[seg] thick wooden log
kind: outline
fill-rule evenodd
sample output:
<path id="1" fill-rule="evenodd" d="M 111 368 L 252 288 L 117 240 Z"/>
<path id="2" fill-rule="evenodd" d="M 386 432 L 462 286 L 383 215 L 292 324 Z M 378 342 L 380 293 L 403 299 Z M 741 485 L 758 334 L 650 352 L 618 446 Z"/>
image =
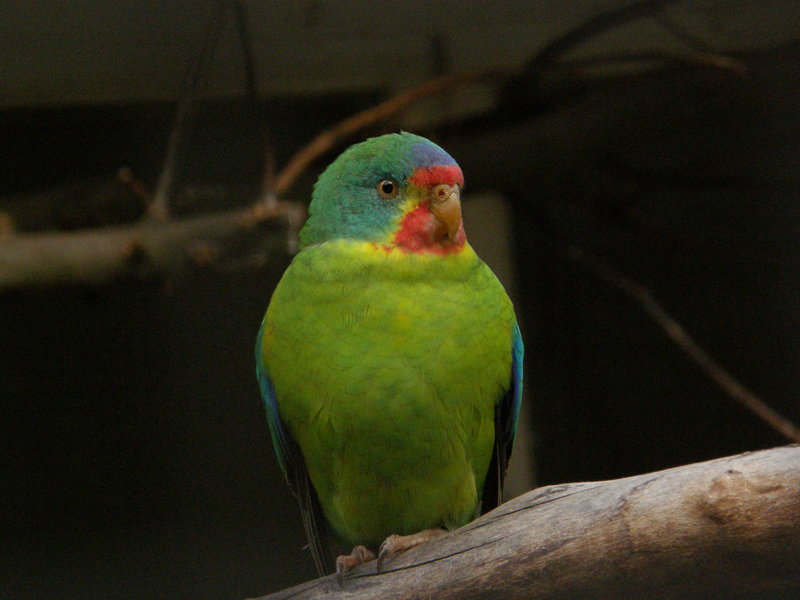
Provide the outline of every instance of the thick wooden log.
<path id="1" fill-rule="evenodd" d="M 260 600 L 359 599 L 513 599 L 587 599 L 800 598 L 800 445 L 743 454 L 612 481 L 550 486 L 536 489 L 508 502 L 457 531 L 390 559 L 378 575 L 373 561 L 354 570 L 340 589 L 331 575 L 265 597 Z"/>

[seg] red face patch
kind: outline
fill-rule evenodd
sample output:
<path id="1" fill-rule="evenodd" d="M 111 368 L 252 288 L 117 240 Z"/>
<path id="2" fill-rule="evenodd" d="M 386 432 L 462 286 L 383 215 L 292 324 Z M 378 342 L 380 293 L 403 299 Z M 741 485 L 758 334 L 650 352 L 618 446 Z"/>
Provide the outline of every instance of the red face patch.
<path id="1" fill-rule="evenodd" d="M 463 188 L 464 180 L 461 169 L 456 165 L 444 166 L 421 167 L 416 169 L 408 182 L 419 187 L 428 188 L 440 184 L 453 185 L 457 184 Z"/>
<path id="2" fill-rule="evenodd" d="M 466 240 L 462 222 L 454 239 L 435 237 L 436 219 L 425 204 L 421 204 L 405 215 L 401 221 L 399 229 L 395 235 L 394 242 L 403 251 L 414 253 L 423 253 L 427 252 L 442 255 L 446 255 L 458 252 L 464 247 Z"/>

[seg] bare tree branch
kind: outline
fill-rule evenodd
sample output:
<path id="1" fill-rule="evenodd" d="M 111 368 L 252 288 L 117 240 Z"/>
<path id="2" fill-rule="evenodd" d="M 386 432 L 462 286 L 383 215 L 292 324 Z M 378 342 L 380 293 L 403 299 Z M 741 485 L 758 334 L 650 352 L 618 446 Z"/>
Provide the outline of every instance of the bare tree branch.
<path id="1" fill-rule="evenodd" d="M 488 71 L 474 74 L 447 75 L 430 80 L 421 85 L 404 91 L 373 107 L 351 116 L 319 134 L 308 144 L 292 156 L 286 165 L 278 174 L 274 191 L 277 196 L 285 194 L 294 182 L 310 165 L 314 160 L 332 148 L 339 141 L 370 125 L 374 124 L 396 114 L 417 100 L 448 91 L 466 83 L 495 78 L 507 77 L 509 75 L 500 71 Z"/>
<path id="2" fill-rule="evenodd" d="M 199 221 L 194 218 L 175 223 L 176 236 L 174 253 L 166 251 L 170 241 L 156 232 L 150 222 L 123 227 L 80 230 L 68 233 L 22 234 L 15 236 L 11 226 L 3 227 L 2 233 L 6 238 L 1 247 L 3 255 L 0 259 L 0 291 L 31 285 L 96 282 L 131 270 L 131 264 L 126 252 L 133 252 L 134 258 L 142 254 L 135 250 L 141 244 L 137 240 L 155 235 L 158 240 L 148 256 L 181 256 L 186 241 L 180 232 L 191 232 Z M 302 222 L 304 212 L 298 205 L 279 201 L 299 175 L 309 167 L 313 161 L 343 139 L 370 125 L 392 116 L 417 101 L 472 82 L 510 79 L 512 72 L 488 71 L 480 73 L 442 76 L 402 92 L 371 108 L 357 113 L 323 132 L 294 155 L 278 175 L 274 175 L 274 153 L 268 148 L 262 198 L 240 214 L 254 223 L 280 215 L 286 216 L 288 227 L 288 246 L 291 252 L 297 248 L 297 232 Z M 649 53 L 628 55 L 612 55 L 587 61 L 573 61 L 544 65 L 543 69 L 574 69 L 632 60 L 688 62 L 721 69 L 738 69 L 741 64 L 719 55 L 679 55 Z M 167 190 L 172 186 L 178 142 L 186 115 L 179 109 L 156 196 L 164 201 L 154 201 L 147 212 L 164 218 L 168 217 Z M 187 111 L 201 72 L 200 65 L 207 60 L 198 58 L 187 79 L 182 103 Z M 119 177 L 136 195 L 147 200 L 149 191 L 127 171 L 121 171 Z M 220 215 L 209 215 L 209 222 L 218 223 L 214 235 L 226 235 L 235 232 L 229 226 L 233 221 Z M 209 28 L 205 56 L 210 53 L 216 28 Z M 181 261 L 167 260 L 161 266 L 178 265 Z M 255 82 L 248 80 L 248 88 L 253 88 Z M 203 235 L 212 235 L 213 226 Z M 226 4 L 217 2 L 220 11 Z M 248 44 L 242 39 L 243 48 Z M 161 218 L 149 220 L 159 222 Z"/>
<path id="3" fill-rule="evenodd" d="M 577 247 L 571 247 L 570 256 L 588 268 L 596 275 L 636 300 L 645 312 L 651 316 L 659 326 L 692 360 L 711 379 L 716 383 L 732 398 L 749 410 L 772 428 L 791 441 L 800 442 L 800 428 L 773 409 L 764 401 L 743 385 L 717 362 L 694 340 L 680 323 L 661 306 L 650 290 L 626 277 L 618 271 Z"/>
<path id="4" fill-rule="evenodd" d="M 463 85 L 481 81 L 492 81 L 513 80 L 520 75 L 512 71 L 489 70 L 484 72 L 439 76 L 415 87 L 405 90 L 375 106 L 351 116 L 319 134 L 309 143 L 296 152 L 278 174 L 272 191 L 277 197 L 285 194 L 300 175 L 319 157 L 333 148 L 336 144 L 363 129 L 397 114 L 418 100 L 451 91 Z M 628 62 L 656 62 L 662 65 L 672 63 L 694 65 L 743 73 L 746 69 L 743 63 L 721 54 L 703 53 L 678 53 L 655 52 L 617 53 L 589 59 L 564 61 L 560 63 L 537 63 L 537 70 L 575 70 L 585 68 L 599 67 Z M 265 181 L 270 178 L 265 175 Z"/>
<path id="5" fill-rule="evenodd" d="M 0 210 L 0 242 L 5 238 L 10 238 L 14 234 L 15 226 L 13 218 L 5 211 Z"/>
<path id="6" fill-rule="evenodd" d="M 696 51 L 703 53 L 715 53 L 715 48 L 698 36 L 691 33 L 679 24 L 674 22 L 671 18 L 662 12 L 653 15 L 653 18 L 658 24 L 677 39 L 684 43 L 688 47 Z"/>
<path id="7" fill-rule="evenodd" d="M 800 446 L 789 446 L 709 461 L 612 481 L 551 486 L 534 490 L 506 503 L 459 530 L 400 555 L 384 565 L 385 572 L 376 575 L 374 561 L 357 568 L 346 579 L 341 590 L 331 575 L 262 598 L 261 600 L 361 599 L 390 598 L 395 600 L 430 599 L 609 599 L 687 600 L 713 598 L 762 599 L 778 593 L 787 598 L 800 596 Z"/>
<path id="8" fill-rule="evenodd" d="M 601 56 L 582 59 L 570 59 L 542 67 L 543 70 L 555 70 L 584 69 L 638 62 L 656 63 L 660 67 L 671 64 L 693 66 L 732 71 L 738 74 L 744 74 L 747 70 L 744 63 L 724 54 L 705 52 L 677 53 L 658 51 L 648 51 L 644 52 L 630 52 L 608 53 Z"/>
<path id="9" fill-rule="evenodd" d="M 207 72 L 223 27 L 227 10 L 226 3 L 222 0 L 216 0 L 208 18 L 208 23 L 204 38 L 198 49 L 198 53 L 190 62 L 181 90 L 181 94 L 172 128 L 169 135 L 165 159 L 153 199 L 148 207 L 147 214 L 150 219 L 163 221 L 169 217 L 169 197 L 172 190 L 177 162 L 178 149 L 186 124 L 194 109 L 198 91 L 202 84 Z"/>
<path id="10" fill-rule="evenodd" d="M 596 36 L 628 22 L 660 12 L 667 6 L 676 2 L 678 0 L 639 0 L 596 15 L 562 35 L 550 41 L 531 58 L 526 65 L 525 72 L 529 74 L 535 72 L 546 64 L 555 62 L 558 58 L 581 43 Z"/>
<path id="11" fill-rule="evenodd" d="M 96 284 L 122 276 L 148 276 L 170 274 L 192 265 L 203 266 L 219 262 L 231 254 L 238 263 L 248 260 L 259 262 L 287 253 L 286 224 L 296 227 L 305 208 L 294 203 L 282 201 L 274 204 L 270 212 L 260 205 L 174 221 L 139 223 L 125 226 L 107 227 L 71 232 L 24 234 L 0 240 L 0 294 L 18 288 L 64 284 Z M 280 234 L 255 231 L 254 226 L 265 221 L 274 221 Z M 255 233 L 248 239 L 248 231 Z"/>
<path id="12" fill-rule="evenodd" d="M 131 168 L 126 166 L 123 166 L 117 170 L 117 180 L 121 183 L 143 202 L 146 206 L 152 201 L 152 196 L 148 190 L 146 184 L 136 177 Z"/>
<path id="13" fill-rule="evenodd" d="M 230 0 L 240 44 L 241 54 L 246 96 L 251 103 L 255 104 L 257 97 L 257 89 L 255 60 L 249 33 L 246 9 L 242 0 Z"/>

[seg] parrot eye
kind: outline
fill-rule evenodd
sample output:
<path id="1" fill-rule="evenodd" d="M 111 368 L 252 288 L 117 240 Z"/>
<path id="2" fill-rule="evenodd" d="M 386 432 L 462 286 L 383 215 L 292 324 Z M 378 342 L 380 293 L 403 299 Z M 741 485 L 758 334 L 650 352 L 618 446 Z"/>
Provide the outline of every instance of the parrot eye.
<path id="1" fill-rule="evenodd" d="M 396 197 L 399 191 L 399 187 L 396 181 L 392 179 L 384 179 L 378 184 L 377 188 L 379 193 L 383 198 L 390 199 Z"/>

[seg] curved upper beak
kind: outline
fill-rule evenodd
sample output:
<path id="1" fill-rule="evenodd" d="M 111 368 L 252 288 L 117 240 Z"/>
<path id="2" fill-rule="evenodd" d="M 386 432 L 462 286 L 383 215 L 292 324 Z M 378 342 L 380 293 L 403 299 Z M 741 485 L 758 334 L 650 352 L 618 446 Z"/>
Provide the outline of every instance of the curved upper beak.
<path id="1" fill-rule="evenodd" d="M 436 227 L 435 234 L 437 238 L 447 236 L 452 242 L 458 232 L 461 224 L 460 190 L 458 185 L 439 184 L 431 188 L 427 194 L 429 209 L 436 219 Z"/>

